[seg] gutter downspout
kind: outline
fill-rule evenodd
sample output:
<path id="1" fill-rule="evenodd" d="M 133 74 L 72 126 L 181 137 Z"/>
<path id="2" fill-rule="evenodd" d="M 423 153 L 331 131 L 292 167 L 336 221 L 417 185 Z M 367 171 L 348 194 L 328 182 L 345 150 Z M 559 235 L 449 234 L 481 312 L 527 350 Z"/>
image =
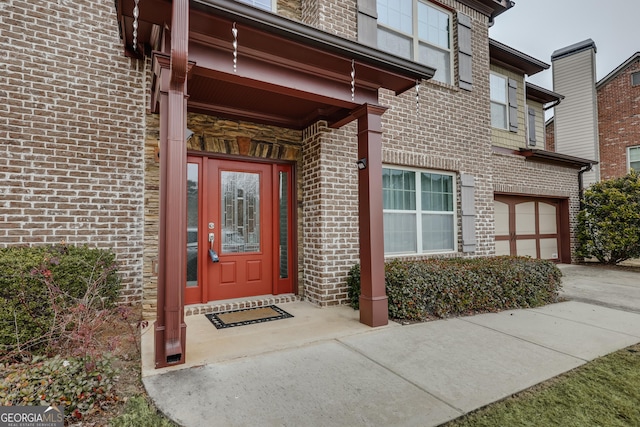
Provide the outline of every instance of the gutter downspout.
<path id="1" fill-rule="evenodd" d="M 546 111 L 552 108 L 553 108 L 561 103 L 561 99 L 557 99 L 559 100 L 555 101 L 551 104 L 547 106 L 543 107 L 543 111 Z"/>
<path id="2" fill-rule="evenodd" d="M 579 206 L 580 210 L 584 210 L 584 203 L 583 199 L 584 197 L 584 193 L 583 174 L 592 170 L 594 164 L 590 163 L 582 168 L 581 168 L 579 172 L 578 173 L 579 195 Z"/>

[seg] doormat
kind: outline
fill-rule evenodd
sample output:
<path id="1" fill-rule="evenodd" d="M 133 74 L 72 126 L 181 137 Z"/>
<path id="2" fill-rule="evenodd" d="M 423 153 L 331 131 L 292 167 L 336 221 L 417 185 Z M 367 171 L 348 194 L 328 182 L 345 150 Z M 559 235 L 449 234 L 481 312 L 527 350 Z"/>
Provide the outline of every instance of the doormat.
<path id="1" fill-rule="evenodd" d="M 273 304 L 269 306 L 237 310 L 220 313 L 204 314 L 213 324 L 218 329 L 227 328 L 271 321 L 295 317 Z"/>

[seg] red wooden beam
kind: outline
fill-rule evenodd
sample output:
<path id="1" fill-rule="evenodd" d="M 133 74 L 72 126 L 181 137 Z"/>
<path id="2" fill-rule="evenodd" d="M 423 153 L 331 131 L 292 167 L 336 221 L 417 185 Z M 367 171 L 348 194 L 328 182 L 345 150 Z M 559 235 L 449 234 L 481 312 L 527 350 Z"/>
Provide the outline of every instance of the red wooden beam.
<path id="1" fill-rule="evenodd" d="M 173 0 L 170 62 L 160 60 L 162 73 L 169 73 L 169 79 L 159 77 L 160 83 L 168 81 L 168 87 L 160 88 L 161 158 L 161 174 L 160 193 L 161 205 L 160 216 L 158 296 L 157 317 L 155 328 L 155 368 L 185 363 L 186 337 L 186 325 L 184 321 L 184 283 L 186 276 L 186 146 L 185 138 L 186 114 L 187 75 L 189 70 L 188 51 L 189 1 L 185 0 Z"/>
<path id="2" fill-rule="evenodd" d="M 382 132 L 381 115 L 386 111 L 386 107 L 366 104 L 353 111 L 352 116 L 358 119 L 358 159 L 365 161 L 365 167 L 359 170 L 359 220 L 361 281 L 360 312 L 360 322 L 373 327 L 382 326 L 388 324 L 388 304 L 385 287 L 382 185 Z"/>

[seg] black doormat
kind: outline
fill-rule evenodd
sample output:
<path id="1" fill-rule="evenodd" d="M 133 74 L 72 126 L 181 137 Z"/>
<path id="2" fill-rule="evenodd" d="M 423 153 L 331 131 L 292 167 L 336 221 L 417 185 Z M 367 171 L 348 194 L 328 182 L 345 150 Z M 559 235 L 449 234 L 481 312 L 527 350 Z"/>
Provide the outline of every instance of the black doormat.
<path id="1" fill-rule="evenodd" d="M 295 317 L 275 305 L 229 311 L 220 313 L 207 314 L 205 315 L 213 324 L 218 329 L 227 328 L 271 321 Z"/>

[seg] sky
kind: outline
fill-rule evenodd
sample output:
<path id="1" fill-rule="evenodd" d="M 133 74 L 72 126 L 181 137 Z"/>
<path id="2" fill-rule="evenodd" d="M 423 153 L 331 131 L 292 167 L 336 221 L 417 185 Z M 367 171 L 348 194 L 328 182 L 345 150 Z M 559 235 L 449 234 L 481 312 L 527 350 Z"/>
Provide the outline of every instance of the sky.
<path id="1" fill-rule="evenodd" d="M 498 41 L 546 63 L 551 64 L 550 55 L 556 50 L 590 38 L 595 42 L 597 50 L 596 59 L 597 80 L 600 80 L 640 50 L 640 0 L 515 0 L 515 6 L 496 18 L 495 23 L 489 30 L 490 37 Z M 552 71 L 549 69 L 527 78 L 530 82 L 552 90 Z"/>

